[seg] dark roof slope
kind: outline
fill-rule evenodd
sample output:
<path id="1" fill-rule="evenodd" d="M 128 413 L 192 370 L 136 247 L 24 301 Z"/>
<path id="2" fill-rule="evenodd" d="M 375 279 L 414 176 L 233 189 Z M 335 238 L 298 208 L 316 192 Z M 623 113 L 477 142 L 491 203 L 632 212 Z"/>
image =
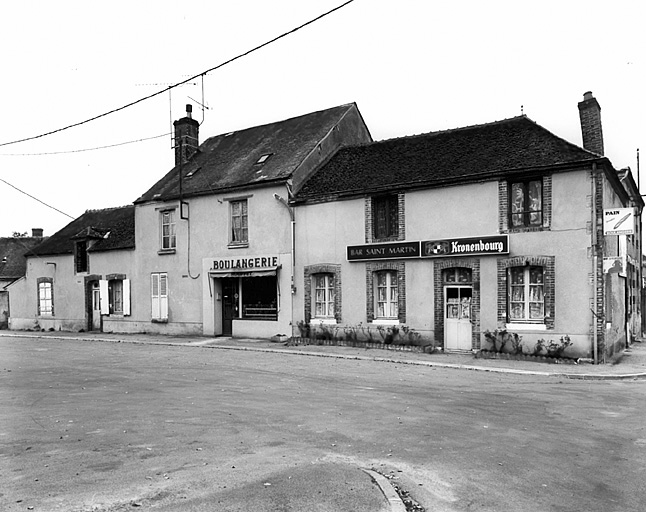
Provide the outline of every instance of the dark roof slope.
<path id="1" fill-rule="evenodd" d="M 357 105 L 351 103 L 264 125 L 212 137 L 200 145 L 198 151 L 182 168 L 182 194 L 186 196 L 210 194 L 244 186 L 256 185 L 289 179 L 305 158 L 348 111 Z M 167 200 L 179 197 L 178 169 L 176 166 L 134 203 L 140 203 L 155 200 Z M 263 163 L 256 163 L 264 155 L 272 155 Z"/>
<path id="2" fill-rule="evenodd" d="M 598 160 L 598 156 L 558 137 L 524 116 L 486 124 L 382 141 L 363 145 L 343 148 L 333 155 L 296 194 L 296 202 L 333 196 L 340 197 L 398 188 L 431 187 L 507 174 L 516 171 L 562 165 L 585 161 Z"/>
<path id="3" fill-rule="evenodd" d="M 50 237 L 46 241 L 27 253 L 28 256 L 63 254 L 73 254 L 75 241 L 83 239 L 94 240 L 95 242 L 89 250 L 93 252 L 120 249 L 131 249 L 135 247 L 135 238 L 134 205 L 96 210 L 89 210 Z"/>
<path id="4" fill-rule="evenodd" d="M 43 242 L 45 239 L 41 237 L 4 237 L 0 239 L 0 280 L 12 280 L 17 279 L 26 275 L 26 261 L 24 254 Z"/>

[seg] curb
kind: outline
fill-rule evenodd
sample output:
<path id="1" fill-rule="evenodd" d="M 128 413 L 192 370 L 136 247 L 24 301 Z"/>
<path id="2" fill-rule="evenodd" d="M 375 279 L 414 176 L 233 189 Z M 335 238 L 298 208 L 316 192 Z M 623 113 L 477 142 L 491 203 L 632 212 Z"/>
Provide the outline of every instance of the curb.
<path id="1" fill-rule="evenodd" d="M 387 478 L 375 471 L 369 469 L 359 468 L 364 472 L 369 475 L 381 490 L 389 503 L 391 512 L 406 512 L 406 508 L 403 502 L 395 490 L 390 483 Z"/>
<path id="2" fill-rule="evenodd" d="M 562 378 L 573 380 L 639 380 L 646 379 L 646 373 L 613 374 L 594 374 L 554 373 L 540 371 L 490 367 L 416 360 L 407 361 L 393 358 L 375 357 L 307 352 L 289 349 L 212 345 L 208 345 L 209 341 L 204 341 L 181 343 L 170 341 L 127 340 L 110 338 L 55 335 L 44 336 L 37 334 L 10 334 L 0 333 L 0 337 L 32 338 L 39 339 L 55 339 L 71 341 L 87 341 L 154 345 L 183 346 L 212 349 L 273 353 L 352 360 L 370 361 L 442 368 L 520 375 L 527 375 Z"/>

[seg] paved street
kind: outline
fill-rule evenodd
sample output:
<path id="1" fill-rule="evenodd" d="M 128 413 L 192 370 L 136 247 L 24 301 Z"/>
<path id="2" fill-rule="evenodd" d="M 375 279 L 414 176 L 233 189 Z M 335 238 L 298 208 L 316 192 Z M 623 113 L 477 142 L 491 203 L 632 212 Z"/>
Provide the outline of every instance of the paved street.
<path id="1" fill-rule="evenodd" d="M 0 510 L 91 511 L 153 510 L 158 511 L 276 511 L 388 511 L 384 496 L 360 468 L 375 468 L 405 489 L 429 511 L 580 511 L 638 511 L 646 500 L 646 436 L 646 380 L 580 381 L 533 375 L 499 374 L 370 361 L 231 350 L 214 350 L 204 347 L 1 337 L 0 348 Z"/>

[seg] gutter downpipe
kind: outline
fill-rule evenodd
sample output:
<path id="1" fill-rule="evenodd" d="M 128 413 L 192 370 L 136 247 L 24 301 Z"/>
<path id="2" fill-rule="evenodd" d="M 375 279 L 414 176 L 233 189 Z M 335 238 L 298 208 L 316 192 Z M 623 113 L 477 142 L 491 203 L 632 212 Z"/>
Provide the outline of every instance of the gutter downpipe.
<path id="1" fill-rule="evenodd" d="M 290 216 L 291 238 L 291 273 L 290 277 L 291 291 L 291 303 L 290 310 L 291 318 L 292 336 L 293 338 L 294 320 L 294 308 L 293 297 L 296 292 L 295 283 L 295 218 L 294 207 L 290 207 L 286 199 L 275 193 L 274 192 L 274 198 L 282 204 L 288 211 Z"/>
<path id="2" fill-rule="evenodd" d="M 593 355 L 594 365 L 598 364 L 598 321 L 597 312 L 598 308 L 597 289 L 598 256 L 597 237 L 597 200 L 596 196 L 597 168 L 597 164 L 593 162 L 592 167 L 592 239 L 593 261 L 593 318 Z"/>

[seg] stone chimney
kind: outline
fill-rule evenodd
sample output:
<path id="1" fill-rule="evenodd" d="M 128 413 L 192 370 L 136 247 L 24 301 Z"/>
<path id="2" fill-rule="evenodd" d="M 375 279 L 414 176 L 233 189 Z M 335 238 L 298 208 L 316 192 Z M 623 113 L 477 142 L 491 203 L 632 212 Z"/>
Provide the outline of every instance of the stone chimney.
<path id="1" fill-rule="evenodd" d="M 199 124 L 196 120 L 192 119 L 192 105 L 186 104 L 186 117 L 180 119 L 174 122 L 175 165 L 177 166 L 181 164 L 186 163 L 197 150 L 199 146 Z"/>
<path id="2" fill-rule="evenodd" d="M 41 228 L 32 228 L 32 237 L 37 238 L 43 238 L 43 229 Z"/>
<path id="3" fill-rule="evenodd" d="M 597 100 L 593 97 L 592 92 L 585 92 L 583 101 L 578 104 L 583 142 L 583 148 L 602 156 L 604 155 L 604 147 L 600 112 L 601 108 Z"/>

